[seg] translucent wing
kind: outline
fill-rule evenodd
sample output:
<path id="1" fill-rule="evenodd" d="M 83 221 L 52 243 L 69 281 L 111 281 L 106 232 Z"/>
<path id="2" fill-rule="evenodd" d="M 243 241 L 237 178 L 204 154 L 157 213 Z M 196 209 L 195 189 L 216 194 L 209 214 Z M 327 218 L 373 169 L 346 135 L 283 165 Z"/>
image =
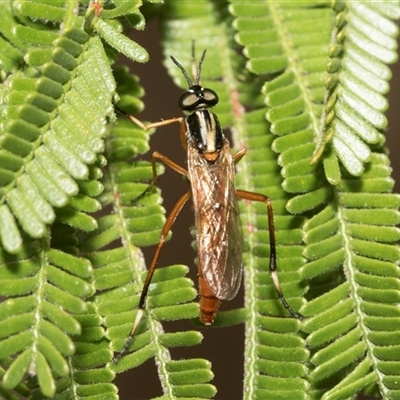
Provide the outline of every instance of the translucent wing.
<path id="1" fill-rule="evenodd" d="M 234 178 L 234 165 L 230 150 L 229 142 L 225 138 L 224 145 L 217 159 L 213 162 L 207 161 L 189 140 L 188 145 L 188 170 L 191 183 L 195 217 L 196 236 L 200 269 L 210 290 L 218 299 L 229 300 L 235 296 L 240 286 L 242 271 L 241 259 L 242 251 L 242 242 Z"/>

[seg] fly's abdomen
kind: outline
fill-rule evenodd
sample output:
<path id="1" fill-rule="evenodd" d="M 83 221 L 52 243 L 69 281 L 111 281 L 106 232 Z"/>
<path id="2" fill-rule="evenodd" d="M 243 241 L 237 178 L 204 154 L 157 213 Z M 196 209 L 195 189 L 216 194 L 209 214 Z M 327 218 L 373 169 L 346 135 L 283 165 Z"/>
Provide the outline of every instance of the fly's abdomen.
<path id="1" fill-rule="evenodd" d="M 213 323 L 220 301 L 220 300 L 215 297 L 210 290 L 203 276 L 200 267 L 199 270 L 199 279 L 200 311 L 200 319 L 204 324 L 209 325 Z"/>

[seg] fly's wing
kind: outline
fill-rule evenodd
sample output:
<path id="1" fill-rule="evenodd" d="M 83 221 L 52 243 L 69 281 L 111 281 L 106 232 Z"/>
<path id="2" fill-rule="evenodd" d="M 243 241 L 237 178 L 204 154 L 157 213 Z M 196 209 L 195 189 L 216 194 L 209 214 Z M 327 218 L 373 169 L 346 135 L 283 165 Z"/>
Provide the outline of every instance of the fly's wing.
<path id="1" fill-rule="evenodd" d="M 194 146 L 188 143 L 188 170 L 191 183 L 195 217 L 196 236 L 198 252 L 199 266 L 210 290 L 218 299 L 231 300 L 237 293 L 240 285 L 242 273 L 241 257 L 242 251 L 242 242 L 234 178 L 234 166 L 227 140 L 217 159 L 214 163 L 207 162 L 198 152 Z"/>

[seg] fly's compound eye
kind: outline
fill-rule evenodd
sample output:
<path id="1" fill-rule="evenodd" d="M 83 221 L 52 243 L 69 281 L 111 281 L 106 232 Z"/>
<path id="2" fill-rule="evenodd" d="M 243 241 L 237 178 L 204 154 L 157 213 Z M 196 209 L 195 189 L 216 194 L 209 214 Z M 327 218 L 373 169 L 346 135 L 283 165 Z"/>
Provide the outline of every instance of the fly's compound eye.
<path id="1" fill-rule="evenodd" d="M 217 94 L 212 89 L 204 88 L 198 85 L 192 85 L 190 89 L 182 94 L 179 99 L 179 107 L 184 111 L 192 111 L 196 109 L 206 108 L 214 106 L 218 103 L 219 99 Z"/>
<path id="2" fill-rule="evenodd" d="M 215 91 L 205 88 L 203 94 L 204 92 L 204 100 L 209 106 L 213 106 L 217 104 L 219 100 L 217 93 Z"/>
<path id="3" fill-rule="evenodd" d="M 187 91 L 180 96 L 178 103 L 181 110 L 185 111 L 189 111 L 194 109 L 196 104 L 198 101 L 198 97 L 196 94 L 192 93 L 189 91 Z"/>

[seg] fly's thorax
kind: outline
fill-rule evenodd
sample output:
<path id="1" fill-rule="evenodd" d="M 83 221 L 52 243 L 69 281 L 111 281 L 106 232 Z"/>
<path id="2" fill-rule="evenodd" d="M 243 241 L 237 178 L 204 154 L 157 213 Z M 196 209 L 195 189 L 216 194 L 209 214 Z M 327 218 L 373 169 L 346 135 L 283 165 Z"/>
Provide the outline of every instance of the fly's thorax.
<path id="1" fill-rule="evenodd" d="M 202 110 L 197 110 L 190 114 L 186 119 L 186 126 L 187 130 L 186 134 L 188 143 L 192 142 L 201 154 L 214 153 L 219 152 L 223 147 L 225 138 L 216 115 L 207 109 L 200 109 Z"/>

